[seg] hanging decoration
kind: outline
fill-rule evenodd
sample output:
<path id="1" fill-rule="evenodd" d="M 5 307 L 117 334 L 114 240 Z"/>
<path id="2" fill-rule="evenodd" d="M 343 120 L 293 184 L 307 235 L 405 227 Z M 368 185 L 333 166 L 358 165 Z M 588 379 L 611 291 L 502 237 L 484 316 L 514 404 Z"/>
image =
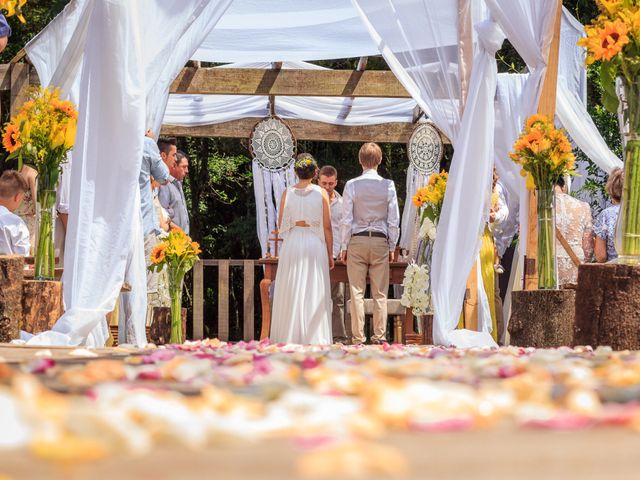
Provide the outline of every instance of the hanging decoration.
<path id="1" fill-rule="evenodd" d="M 427 183 L 430 176 L 439 171 L 444 151 L 444 146 L 441 134 L 432 122 L 425 122 L 417 125 L 407 144 L 407 153 L 409 160 L 409 167 L 407 173 L 406 193 L 408 200 L 416 195 L 417 191 Z M 414 259 L 417 245 L 416 224 L 418 209 L 412 202 L 406 202 L 402 217 L 400 247 L 409 252 L 409 256 Z"/>
<path id="2" fill-rule="evenodd" d="M 250 138 L 250 149 L 253 159 L 252 164 L 256 205 L 258 237 L 261 245 L 263 256 L 275 253 L 275 243 L 270 238 L 271 233 L 277 231 L 277 223 L 280 200 L 284 191 L 296 182 L 293 166 L 297 148 L 296 142 L 290 129 L 281 119 L 275 116 L 271 116 L 262 120 L 255 126 Z"/>

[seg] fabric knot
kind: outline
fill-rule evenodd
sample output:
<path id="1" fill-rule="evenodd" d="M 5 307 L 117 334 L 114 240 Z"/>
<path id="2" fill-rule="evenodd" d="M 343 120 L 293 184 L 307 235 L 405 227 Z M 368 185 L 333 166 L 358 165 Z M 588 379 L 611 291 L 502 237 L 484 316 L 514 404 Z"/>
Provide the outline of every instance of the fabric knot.
<path id="1" fill-rule="evenodd" d="M 489 20 L 485 20 L 475 25 L 475 27 L 480 45 L 485 51 L 491 55 L 494 55 L 501 48 L 506 36 L 502 30 L 496 22 Z"/>

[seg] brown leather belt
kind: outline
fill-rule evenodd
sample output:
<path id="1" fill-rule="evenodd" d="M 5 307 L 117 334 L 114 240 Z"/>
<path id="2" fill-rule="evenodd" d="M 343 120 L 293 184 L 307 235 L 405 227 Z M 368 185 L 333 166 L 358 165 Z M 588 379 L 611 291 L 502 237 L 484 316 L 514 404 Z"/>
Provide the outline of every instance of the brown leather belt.
<path id="1" fill-rule="evenodd" d="M 386 237 L 388 236 L 381 232 L 371 231 L 364 231 L 353 234 L 352 236 L 360 236 L 371 237 L 388 238 Z"/>

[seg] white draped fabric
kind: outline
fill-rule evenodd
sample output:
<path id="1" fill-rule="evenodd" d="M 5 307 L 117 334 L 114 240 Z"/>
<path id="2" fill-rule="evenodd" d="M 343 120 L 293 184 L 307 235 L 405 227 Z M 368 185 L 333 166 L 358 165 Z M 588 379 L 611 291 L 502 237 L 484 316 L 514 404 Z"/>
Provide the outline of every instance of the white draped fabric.
<path id="1" fill-rule="evenodd" d="M 70 36 L 65 28 L 48 28 L 38 37 L 38 41 L 55 43 L 49 68 L 55 71 L 52 84 L 71 86 L 76 80 L 77 71 L 80 75 L 79 122 L 72 173 L 72 189 L 64 283 L 67 312 L 50 331 L 33 338 L 33 343 L 104 345 L 107 333 L 105 314 L 112 310 L 127 270 L 135 295 L 133 316 L 136 320 L 134 327 L 138 344 L 145 344 L 144 322 L 146 309 L 146 274 L 143 253 L 138 179 L 144 133 L 149 124 L 144 115 L 153 121 L 158 115 L 157 100 L 148 101 L 150 95 L 163 95 L 168 81 L 193 53 L 201 40 L 198 35 L 210 31 L 231 0 L 148 0 L 133 2 L 127 0 L 72 2 L 70 8 L 84 7 L 75 22 L 68 22 L 75 30 Z M 198 32 L 189 28 L 204 11 L 213 25 L 201 25 Z M 68 19 L 61 16 L 56 21 L 64 22 Z"/>

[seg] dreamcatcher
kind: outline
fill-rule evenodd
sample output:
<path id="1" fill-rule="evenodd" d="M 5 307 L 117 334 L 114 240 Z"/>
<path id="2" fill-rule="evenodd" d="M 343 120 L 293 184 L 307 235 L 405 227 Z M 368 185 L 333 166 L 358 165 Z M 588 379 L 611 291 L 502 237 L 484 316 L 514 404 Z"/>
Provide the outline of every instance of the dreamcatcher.
<path id="1" fill-rule="evenodd" d="M 256 203 L 258 237 L 260 242 L 263 256 L 270 252 L 275 252 L 274 240 L 270 239 L 270 232 L 276 231 L 280 200 L 284 191 L 290 186 L 295 184 L 296 178 L 293 168 L 296 151 L 296 142 L 290 129 L 282 120 L 274 116 L 262 120 L 255 126 L 250 138 L 250 149 L 253 159 L 252 165 Z"/>

